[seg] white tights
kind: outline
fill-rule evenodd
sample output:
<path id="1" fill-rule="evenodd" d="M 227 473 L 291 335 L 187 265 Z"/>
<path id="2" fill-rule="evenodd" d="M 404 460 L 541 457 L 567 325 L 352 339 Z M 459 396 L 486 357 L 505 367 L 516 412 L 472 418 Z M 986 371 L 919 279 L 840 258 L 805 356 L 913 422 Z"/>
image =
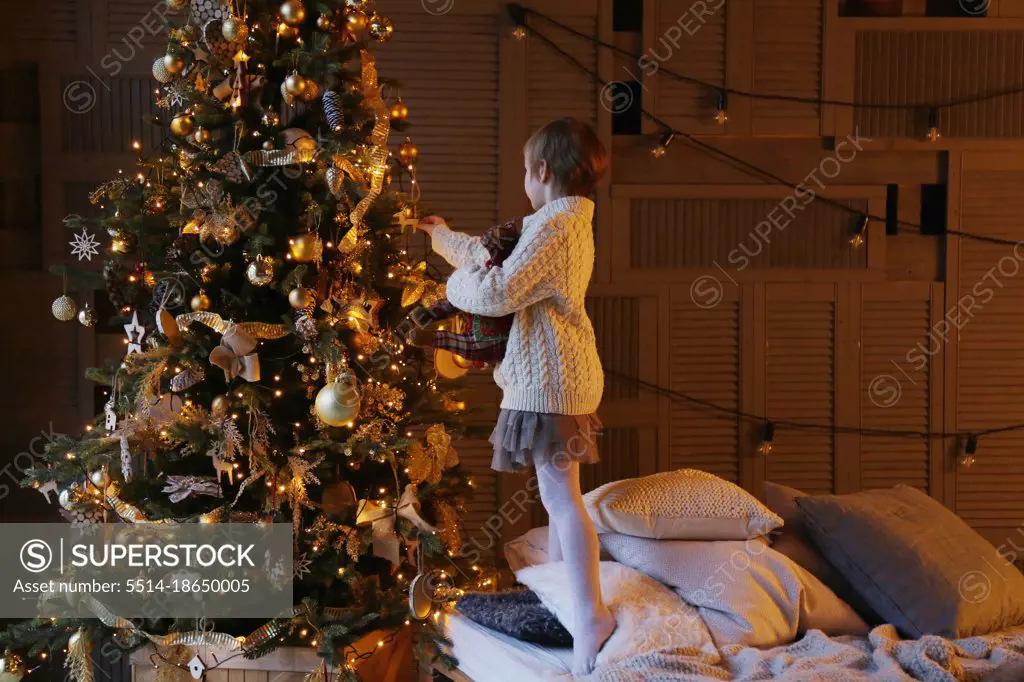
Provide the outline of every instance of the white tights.
<path id="1" fill-rule="evenodd" d="M 573 602 L 573 633 L 574 642 L 573 673 L 579 675 L 589 674 L 593 669 L 597 653 L 614 628 L 614 618 L 602 600 L 599 577 L 599 543 L 595 529 L 584 507 L 580 486 L 579 463 L 561 453 L 552 460 L 539 453 L 534 453 L 534 463 L 537 474 L 541 500 L 549 515 L 549 561 L 564 560 Z"/>

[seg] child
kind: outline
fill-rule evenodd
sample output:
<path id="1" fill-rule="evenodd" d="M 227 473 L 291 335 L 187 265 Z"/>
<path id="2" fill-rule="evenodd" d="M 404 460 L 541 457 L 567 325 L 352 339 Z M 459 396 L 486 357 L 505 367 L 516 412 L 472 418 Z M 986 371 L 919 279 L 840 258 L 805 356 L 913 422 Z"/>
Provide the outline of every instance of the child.
<path id="1" fill-rule="evenodd" d="M 480 368 L 497 363 L 503 358 L 514 316 L 510 315 L 496 318 L 470 314 L 460 311 L 446 298 L 432 306 L 415 308 L 408 317 L 419 327 L 408 334 L 407 342 L 414 345 L 438 348 L 450 351 Z M 484 267 L 500 267 L 516 245 L 522 230 L 522 218 L 489 228 L 480 239 L 489 256 Z M 456 316 L 455 330 L 429 330 L 424 328 L 429 324 L 446 320 Z"/>
<path id="2" fill-rule="evenodd" d="M 493 376 L 503 391 L 500 416 L 490 439 L 495 449 L 491 467 L 502 472 L 535 466 L 542 501 L 549 515 L 549 559 L 565 559 L 573 601 L 574 674 L 584 675 L 592 672 L 597 654 L 615 627 L 614 618 L 602 599 L 599 580 L 599 547 L 596 533 L 582 503 L 578 464 L 595 462 L 598 458 L 594 437 L 601 424 L 595 413 L 602 397 L 604 380 L 592 326 L 583 304 L 593 267 L 594 249 L 592 226 L 594 203 L 588 198 L 607 169 L 606 151 L 590 127 L 574 119 L 560 119 L 540 128 L 525 145 L 525 190 L 536 212 L 526 217 L 518 244 L 501 267 L 485 268 L 488 253 L 478 238 L 450 231 L 440 217 L 425 218 L 418 227 L 431 234 L 433 248 L 457 269 L 448 280 L 447 297 L 459 310 L 492 317 L 515 314 L 504 359 L 497 366 Z"/>

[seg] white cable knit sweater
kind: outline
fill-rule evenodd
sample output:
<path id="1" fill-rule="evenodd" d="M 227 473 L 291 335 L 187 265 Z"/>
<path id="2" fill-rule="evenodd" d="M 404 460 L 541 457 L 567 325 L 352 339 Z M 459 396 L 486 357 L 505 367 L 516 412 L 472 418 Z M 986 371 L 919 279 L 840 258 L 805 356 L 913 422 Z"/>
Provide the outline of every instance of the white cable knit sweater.
<path id="1" fill-rule="evenodd" d="M 584 306 L 585 295 L 592 272 L 595 253 L 592 231 L 594 203 L 586 198 L 575 196 L 554 200 L 524 219 L 522 234 L 516 246 L 501 267 L 484 268 L 489 256 L 478 238 L 455 232 L 440 225 L 433 230 L 432 248 L 457 269 L 447 282 L 447 295 L 452 304 L 467 313 L 496 317 L 516 313 L 505 356 L 494 371 L 495 381 L 504 392 L 501 408 L 544 413 L 583 415 L 595 412 L 602 398 L 604 377 L 596 346 L 594 332 Z"/>

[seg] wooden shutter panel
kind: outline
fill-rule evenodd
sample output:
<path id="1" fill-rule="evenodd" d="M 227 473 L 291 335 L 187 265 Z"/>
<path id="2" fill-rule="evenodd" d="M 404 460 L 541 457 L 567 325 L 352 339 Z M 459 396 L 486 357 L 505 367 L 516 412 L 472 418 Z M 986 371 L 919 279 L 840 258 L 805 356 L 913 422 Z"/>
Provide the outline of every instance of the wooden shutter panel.
<path id="1" fill-rule="evenodd" d="M 149 117 L 163 111 L 154 105 L 159 96 L 154 92 L 159 85 L 153 78 L 121 76 L 96 81 L 86 74 L 80 78 L 70 77 L 62 78 L 60 86 L 62 90 L 77 80 L 88 80 L 94 88 L 97 96 L 93 107 L 85 113 L 72 112 L 65 106 L 61 111 L 62 151 L 68 153 L 94 153 L 113 154 L 130 152 L 132 140 L 140 141 L 144 150 L 152 150 L 158 147 L 165 134 L 159 127 L 146 122 Z"/>
<path id="2" fill-rule="evenodd" d="M 453 228 L 469 231 L 481 231 L 497 223 L 499 157 L 498 152 L 498 14 L 465 14 L 454 12 L 441 16 L 430 16 L 416 3 L 405 10 L 390 14 L 396 26 L 394 38 L 376 51 L 380 77 L 398 80 L 398 87 L 385 89 L 389 102 L 399 95 L 410 108 L 410 135 L 420 151 L 417 169 L 425 206 L 447 217 Z M 405 138 L 402 134 L 392 133 L 392 142 L 395 147 Z"/>
<path id="3" fill-rule="evenodd" d="M 835 380 L 836 306 L 834 285 L 767 285 L 767 301 L 766 408 L 769 419 L 829 425 L 834 423 L 835 407 Z M 831 493 L 834 486 L 834 436 L 828 431 L 780 428 L 775 433 L 773 451 L 767 456 L 767 479 L 812 493 Z"/>
<path id="4" fill-rule="evenodd" d="M 590 76 L 582 72 L 573 64 L 541 40 L 527 38 L 528 66 L 529 72 L 528 117 L 530 132 L 555 119 L 567 116 L 574 116 L 592 125 L 597 126 L 598 87 Z M 544 24 L 544 33 L 589 69 L 597 71 L 597 47 L 591 43 L 567 34 L 561 29 Z M 557 20 L 587 35 L 597 35 L 597 20 L 595 16 L 568 16 L 552 13 Z"/>
<path id="5" fill-rule="evenodd" d="M 860 31 L 856 37 L 855 99 L 859 101 L 888 102 L 935 102 L 963 96 L 968 93 L 993 92 L 1013 87 L 1024 80 L 1024 31 L 967 30 L 941 31 Z M 1024 92 L 966 106 L 948 108 L 941 111 L 941 133 L 947 137 L 1019 137 L 1024 135 L 1024 122 L 1019 114 L 1024 106 Z M 924 137 L 928 130 L 927 111 L 897 111 L 861 108 L 854 111 L 854 122 L 862 134 L 869 137 Z"/>
<path id="6" fill-rule="evenodd" d="M 1020 423 L 1024 408 L 1024 325 L 1020 314 L 1024 306 L 1024 272 L 1019 272 L 1024 249 L 962 239 L 960 250 L 959 292 L 961 302 L 969 295 L 977 305 L 961 323 L 959 334 L 957 373 L 957 431 L 969 431 Z M 957 470 L 956 512 L 977 528 L 1016 527 L 1024 515 L 1024 456 L 1024 432 L 1009 432 L 982 437 L 974 467 Z M 1024 171 L 964 171 L 961 199 L 964 230 L 1017 241 L 1024 232 L 1024 204 L 1020 189 L 1024 184 Z"/>
<path id="7" fill-rule="evenodd" d="M 861 373 L 860 392 L 861 427 L 872 429 L 924 431 L 940 430 L 941 420 L 933 420 L 933 402 L 934 384 L 940 382 L 942 363 L 941 344 L 937 346 L 929 336 L 933 324 L 932 315 L 931 284 L 907 284 L 863 285 L 860 314 Z M 884 488 L 899 484 L 914 486 L 925 492 L 930 492 L 931 451 L 934 444 L 929 439 L 865 436 L 860 439 L 860 489 Z"/>
<path id="8" fill-rule="evenodd" d="M 713 85 L 726 85 L 726 29 L 729 2 L 725 3 L 715 11 L 695 16 L 695 3 L 691 0 L 647 0 L 645 7 L 645 26 L 643 40 L 644 54 L 654 62 L 673 71 Z M 686 132 L 722 133 L 721 128 L 713 121 L 717 96 L 703 87 L 683 82 L 663 74 L 643 77 L 645 106 L 670 125 Z M 639 71 L 652 72 L 653 66 L 631 65 Z M 675 42 L 671 37 L 678 28 L 683 32 Z M 648 106 L 647 98 L 654 100 Z"/>
<path id="9" fill-rule="evenodd" d="M 740 322 L 740 302 L 735 290 L 727 290 L 718 304 L 711 307 L 701 307 L 694 303 L 687 288 L 672 289 L 668 325 L 670 388 L 732 410 L 740 410 L 740 341 L 742 332 Z M 687 467 L 705 470 L 735 482 L 740 481 L 739 449 L 740 425 L 737 418 L 679 400 L 672 400 L 670 407 L 669 445 L 671 469 Z"/>
<path id="10" fill-rule="evenodd" d="M 600 358 L 605 371 L 621 373 L 629 377 L 640 377 L 640 355 L 646 345 L 655 339 L 643 339 L 640 321 L 640 300 L 635 297 L 591 296 L 586 300 L 586 311 L 593 324 Z M 606 383 L 604 400 L 623 399 L 636 399 L 639 395 L 639 388 L 635 383 L 627 382 L 612 376 Z"/>
<path id="11" fill-rule="evenodd" d="M 758 0 L 753 3 L 754 19 L 754 58 L 753 89 L 757 92 L 785 94 L 818 99 L 821 93 L 823 7 L 823 0 Z M 818 105 L 766 100 L 753 100 L 753 134 L 804 134 L 814 136 L 818 134 L 820 113 Z"/>

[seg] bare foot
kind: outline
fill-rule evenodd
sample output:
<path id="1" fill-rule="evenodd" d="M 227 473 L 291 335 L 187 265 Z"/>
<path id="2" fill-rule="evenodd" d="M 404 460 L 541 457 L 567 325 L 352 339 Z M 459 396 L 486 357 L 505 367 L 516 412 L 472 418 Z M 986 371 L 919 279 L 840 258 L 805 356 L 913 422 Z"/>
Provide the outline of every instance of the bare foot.
<path id="1" fill-rule="evenodd" d="M 592 619 L 588 618 L 582 623 L 576 623 L 574 641 L 572 673 L 579 676 L 589 675 L 595 667 L 597 655 L 616 627 L 615 619 L 606 606 L 602 606 Z"/>

